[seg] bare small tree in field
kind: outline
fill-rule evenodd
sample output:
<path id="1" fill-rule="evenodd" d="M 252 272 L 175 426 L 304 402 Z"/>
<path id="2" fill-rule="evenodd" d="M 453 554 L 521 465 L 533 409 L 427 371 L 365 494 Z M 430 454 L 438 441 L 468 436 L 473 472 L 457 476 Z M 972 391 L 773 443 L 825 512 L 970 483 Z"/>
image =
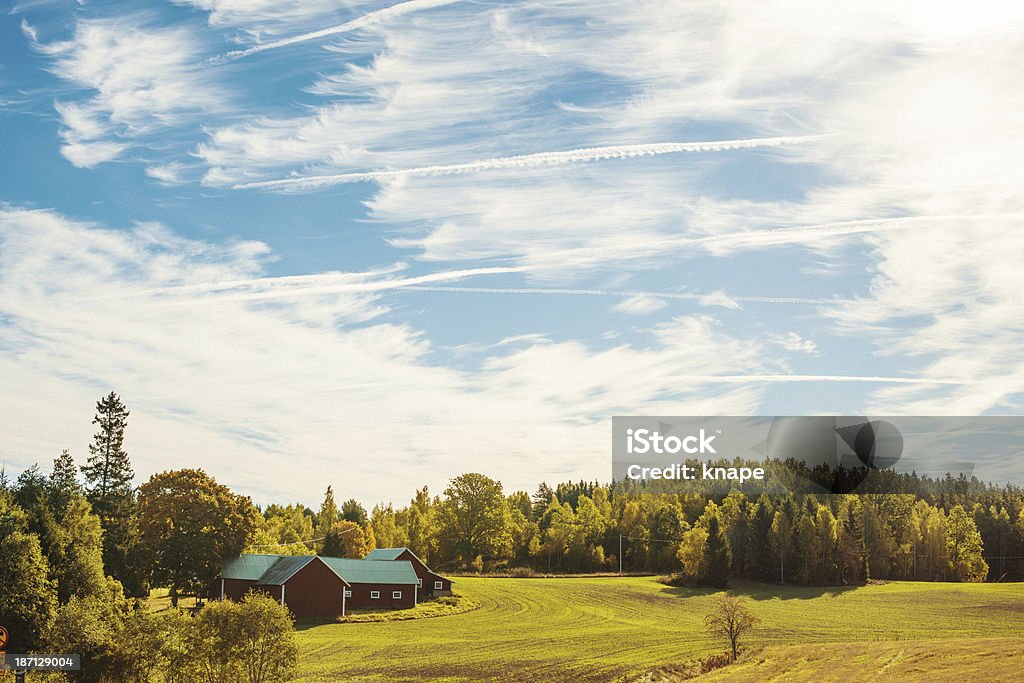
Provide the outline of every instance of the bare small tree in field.
<path id="1" fill-rule="evenodd" d="M 713 609 L 705 618 L 706 628 L 711 635 L 726 639 L 731 647 L 732 661 L 736 661 L 740 638 L 756 626 L 761 621 L 747 606 L 746 601 L 738 596 L 724 594 L 712 598 Z"/>

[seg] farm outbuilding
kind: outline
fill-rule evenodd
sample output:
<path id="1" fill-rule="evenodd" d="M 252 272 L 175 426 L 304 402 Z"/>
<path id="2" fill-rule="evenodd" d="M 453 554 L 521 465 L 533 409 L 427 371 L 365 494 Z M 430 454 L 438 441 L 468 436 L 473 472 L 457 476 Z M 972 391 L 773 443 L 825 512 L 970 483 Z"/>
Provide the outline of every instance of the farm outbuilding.
<path id="1" fill-rule="evenodd" d="M 353 559 L 318 556 L 294 556 L 243 554 L 225 562 L 221 574 L 210 593 L 223 599 L 240 600 L 250 589 L 264 592 L 287 607 L 298 617 L 322 617 L 331 618 L 345 615 L 349 610 L 380 607 L 404 609 L 414 607 L 422 596 L 451 595 L 451 581 L 433 573 L 410 551 L 403 549 L 384 549 L 404 552 L 379 554 L 375 558 Z M 407 553 L 411 559 L 399 557 Z"/>
<path id="2" fill-rule="evenodd" d="M 371 551 L 364 559 L 378 561 L 406 561 L 411 563 L 419 581 L 419 593 L 420 597 L 433 596 L 447 596 L 452 594 L 452 581 L 432 572 L 409 548 L 384 548 Z"/>

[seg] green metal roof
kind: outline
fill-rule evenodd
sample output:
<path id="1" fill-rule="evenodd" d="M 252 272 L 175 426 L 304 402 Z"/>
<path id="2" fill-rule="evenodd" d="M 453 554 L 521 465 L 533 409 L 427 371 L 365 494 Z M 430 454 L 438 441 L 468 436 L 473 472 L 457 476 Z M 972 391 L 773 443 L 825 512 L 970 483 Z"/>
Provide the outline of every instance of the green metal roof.
<path id="1" fill-rule="evenodd" d="M 320 556 L 323 561 L 346 581 L 350 583 L 374 583 L 383 584 L 418 585 L 418 578 L 410 562 L 406 561 L 384 562 L 365 559 L 355 559 L 324 557 Z"/>
<path id="2" fill-rule="evenodd" d="M 225 560 L 221 574 L 222 578 L 227 579 L 250 580 L 254 581 L 259 580 L 282 556 L 276 555 L 245 554 Z"/>
<path id="3" fill-rule="evenodd" d="M 381 548 L 372 551 L 363 559 L 377 561 L 394 561 L 400 555 L 409 549 L 401 547 L 399 548 Z M 430 572 L 436 575 L 436 573 L 428 567 L 410 550 L 409 552 Z M 453 583 L 450 579 L 446 579 Z"/>
<path id="4" fill-rule="evenodd" d="M 241 555 L 225 561 L 221 578 L 256 581 L 258 585 L 283 585 L 297 572 L 318 556 Z M 418 578 L 411 563 L 405 560 L 384 562 L 371 559 L 351 559 L 319 556 L 326 565 L 347 583 L 371 583 L 405 585 L 418 585 Z"/>
<path id="5" fill-rule="evenodd" d="M 371 560 L 380 560 L 393 561 L 407 549 L 403 547 L 401 548 L 379 548 L 372 551 L 366 555 L 364 559 Z"/>
<path id="6" fill-rule="evenodd" d="M 281 556 L 277 560 L 258 580 L 258 585 L 282 585 L 303 567 L 315 558 L 315 556 Z"/>

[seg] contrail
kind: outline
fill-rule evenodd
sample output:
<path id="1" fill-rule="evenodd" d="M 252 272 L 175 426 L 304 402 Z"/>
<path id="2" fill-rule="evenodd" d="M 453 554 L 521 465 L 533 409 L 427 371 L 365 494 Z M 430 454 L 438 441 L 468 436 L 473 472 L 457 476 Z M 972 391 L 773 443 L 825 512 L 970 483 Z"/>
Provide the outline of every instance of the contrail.
<path id="1" fill-rule="evenodd" d="M 396 268 L 383 269 L 366 273 L 328 273 L 309 275 L 270 277 L 144 289 L 126 294 L 107 297 L 87 297 L 82 300 L 152 296 L 171 296 L 201 294 L 228 295 L 207 299 L 216 302 L 240 299 L 250 300 L 292 297 L 296 294 L 370 293 L 435 282 L 443 282 L 484 275 L 510 274 L 526 272 L 526 267 L 489 267 L 438 272 L 396 279 L 358 280 L 369 275 L 381 275 L 396 272 Z M 188 299 L 189 306 L 204 299 Z"/>
<path id="2" fill-rule="evenodd" d="M 778 374 L 747 374 L 745 375 L 673 375 L 674 378 L 690 381 L 704 383 L 807 382 L 846 382 L 945 385 L 1013 385 L 1024 384 L 1024 378 L 982 379 L 933 378 L 915 377 L 867 376 L 828 375 Z"/>
<path id="3" fill-rule="evenodd" d="M 753 246 L 757 247 L 813 241 L 819 238 L 914 228 L 924 224 L 970 220 L 989 220 L 1024 216 L 1020 213 L 995 213 L 991 214 L 965 214 L 906 216 L 854 220 L 774 229 L 735 232 L 692 238 L 656 241 L 652 244 L 684 246 L 713 246 L 736 247 Z"/>
<path id="4" fill-rule="evenodd" d="M 645 296 L 662 299 L 685 300 L 704 302 L 709 300 L 710 295 L 649 291 L 605 290 L 593 289 L 527 288 L 491 288 L 479 287 L 402 285 L 398 289 L 414 291 L 523 295 L 559 295 L 613 297 L 626 298 L 638 296 Z M 817 305 L 824 305 L 842 303 L 841 299 L 829 298 L 768 297 L 726 295 L 731 301 L 750 303 Z"/>
<path id="5" fill-rule="evenodd" d="M 824 238 L 866 233 L 878 233 L 919 228 L 942 222 L 1007 219 L 1024 217 L 1024 213 L 1004 213 L 901 216 L 843 221 L 791 227 L 734 231 L 725 233 L 692 237 L 674 237 L 668 236 L 657 239 L 647 239 L 634 245 L 636 250 L 651 253 L 664 249 L 673 249 L 694 247 L 712 251 L 716 247 L 724 249 L 737 248 L 755 248 L 812 242 Z M 579 247 L 571 250 L 571 255 L 577 258 L 588 256 L 600 256 L 607 252 L 607 248 Z"/>
<path id="6" fill-rule="evenodd" d="M 394 170 L 358 172 L 330 175 L 297 177 L 237 184 L 232 189 L 286 189 L 309 190 L 340 184 L 410 177 L 429 177 L 464 174 L 482 171 L 512 168 L 536 168 L 591 161 L 640 157 L 689 152 L 713 152 L 765 147 L 775 147 L 809 142 L 827 137 L 827 135 L 783 136 L 762 138 L 716 141 L 655 143 L 609 146 L 491 158 L 456 164 L 436 165 Z"/>
<path id="7" fill-rule="evenodd" d="M 412 12 L 453 4 L 462 0 L 409 0 L 386 8 L 368 13 L 358 18 L 342 24 L 323 29 L 269 42 L 242 50 L 232 51 L 208 60 L 206 64 L 218 64 L 237 60 L 258 53 L 352 31 Z"/>

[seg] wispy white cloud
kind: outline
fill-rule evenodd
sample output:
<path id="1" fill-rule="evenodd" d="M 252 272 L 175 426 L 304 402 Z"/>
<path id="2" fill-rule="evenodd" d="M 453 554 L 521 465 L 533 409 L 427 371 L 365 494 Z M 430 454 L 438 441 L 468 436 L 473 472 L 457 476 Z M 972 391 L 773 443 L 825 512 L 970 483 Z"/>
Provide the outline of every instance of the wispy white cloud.
<path id="1" fill-rule="evenodd" d="M 854 243 L 867 256 L 872 279 L 859 287 L 862 294 L 833 308 L 838 330 L 873 336 L 881 363 L 922 368 L 951 384 L 894 387 L 876 392 L 876 409 L 975 412 L 1018 405 L 1014 382 L 987 383 L 985 377 L 1021 375 L 1020 347 L 1013 342 L 1022 316 L 1015 293 L 1023 290 L 1016 236 L 1021 233 L 1020 166 L 1014 151 L 1022 146 L 1016 112 L 1022 108 L 1019 69 L 1024 11 L 1013 3 L 991 3 L 976 11 L 958 3 L 857 4 L 826 10 L 812 2 L 785 3 L 638 3 L 626 14 L 616 2 L 563 3 L 531 13 L 512 9 L 502 14 L 506 36 L 554 63 L 571 63 L 613 79 L 601 101 L 577 100 L 568 92 L 558 101 L 566 120 L 595 138 L 640 141 L 701 122 L 720 128 L 741 127 L 771 136 L 799 131 L 839 131 L 843 134 L 794 148 L 780 161 L 805 164 L 819 180 L 781 200 L 748 200 L 742 187 L 701 185 L 699 173 L 648 161 L 643 180 L 626 167 L 615 171 L 628 190 L 619 193 L 597 169 L 576 167 L 572 174 L 539 172 L 466 183 L 457 178 L 417 178 L 382 185 L 369 205 L 381 224 L 414 224 L 419 234 L 393 239 L 395 246 L 420 249 L 425 259 L 515 258 L 538 272 L 565 278 L 598 267 L 665 267 L 659 252 L 697 248 L 717 256 L 796 244 L 812 248 L 832 271 Z"/>
<path id="2" fill-rule="evenodd" d="M 218 26 L 247 32 L 237 52 L 294 45 L 310 77 L 298 114 L 290 115 L 280 96 L 245 120 L 212 120 L 194 156 L 208 186 L 306 190 L 337 182 L 368 182 L 367 216 L 403 256 L 461 271 L 497 262 L 559 287 L 507 288 L 414 284 L 396 270 L 298 282 L 262 277 L 259 250 L 228 254 L 207 245 L 180 246 L 151 227 L 128 238 L 106 231 L 48 233 L 81 247 L 70 287 L 97 294 L 91 313 L 128 340 L 111 352 L 49 271 L 57 268 L 52 245 L 24 242 L 11 270 L 26 276 L 2 301 L 29 302 L 11 313 L 21 331 L 6 338 L 32 361 L 15 379 L 57 395 L 83 385 L 81 377 L 113 377 L 147 397 L 163 390 L 146 377 L 187 375 L 170 402 L 184 413 L 215 416 L 188 431 L 190 444 L 207 453 L 206 440 L 239 455 L 238 438 L 259 458 L 276 448 L 331 457 L 330 439 L 363 450 L 373 445 L 345 430 L 389 416 L 386 448 L 442 462 L 441 438 L 487 434 L 538 469 L 561 447 L 566 462 L 582 462 L 599 416 L 614 410 L 737 412 L 762 409 L 760 390 L 768 383 L 855 384 L 873 413 L 971 413 L 1020 407 L 1024 361 L 1019 341 L 1024 309 L 1022 166 L 1021 3 L 863 2 L 829 6 L 813 0 L 758 3 L 712 0 L 684 2 L 590 0 L 504 4 L 453 3 L 401 19 L 361 24 L 359 37 L 326 47 L 311 41 L 354 16 L 373 16 L 380 2 L 191 0 Z M 391 323 L 384 291 L 614 297 L 637 309 L 675 300 L 732 308 L 756 303 L 801 305 L 828 313 L 814 322 L 814 337 L 849 333 L 875 352 L 854 364 L 844 357 L 820 375 L 764 366 L 772 355 L 813 353 L 815 341 L 787 334 L 786 322 L 744 342 L 703 316 L 663 321 L 643 344 L 607 348 L 613 329 L 598 343 L 549 340 L 542 332 L 502 345 L 479 342 L 485 362 L 478 372 L 444 365 L 420 331 Z M 147 51 L 85 49 L 85 23 L 57 61 L 79 54 L 85 76 L 68 79 L 98 94 L 88 100 L 61 99 L 68 157 L 83 167 L 124 156 L 145 131 L 187 119 L 194 109 L 129 108 Z M 535 156 L 534 150 L 640 150 L 654 140 L 805 138 L 823 130 L 837 134 L 783 147 L 751 147 L 720 154 L 612 154 L 617 163 L 579 163 L 574 151 Z M 592 274 L 627 273 L 664 270 L 659 281 L 688 290 L 662 293 L 573 287 Z M 749 258 L 769 250 L 755 270 L 723 268 L 720 281 L 703 282 L 708 258 Z M 251 66 L 254 61 L 181 75 L 187 84 Z M 540 435 L 551 451 L 532 456 L 518 431 Z M 199 64 L 209 51 L 186 40 L 182 64 Z M 165 181 L 184 176 L 161 159 L 150 175 Z M 306 416 L 294 412 L 310 395 L 330 405 Z M 191 310 L 162 304 L 192 296 L 211 304 Z M 177 51 L 153 62 L 177 78 Z M 200 352 L 174 338 L 181 329 L 200 343 Z M 812 269 L 838 286 L 792 275 Z M 129 370 L 112 366 L 107 356 L 126 356 Z M 231 437 L 216 425 L 234 425 L 246 437 Z M 142 331 L 118 321 L 126 308 Z M 223 387 L 199 376 L 239 378 Z M 176 30 L 140 23 L 146 35 Z M 204 260 L 221 270 L 194 274 Z M 465 450 L 439 470 L 452 472 Z M 282 387 L 280 396 L 266 397 L 265 386 Z"/>
<path id="3" fill-rule="evenodd" d="M 1017 392 L 1024 386 L 1024 380 L 1018 378 L 986 379 L 967 378 L 952 376 L 906 377 L 896 376 L 862 375 L 793 374 L 744 374 L 740 375 L 680 375 L 677 379 L 713 384 L 790 383 L 842 383 L 901 384 L 922 386 L 988 387 Z"/>
<path id="4" fill-rule="evenodd" d="M 187 182 L 182 175 L 186 165 L 178 162 L 169 162 L 164 164 L 154 164 L 146 167 L 145 171 L 146 175 L 166 185 L 179 185 Z"/>
<path id="5" fill-rule="evenodd" d="M 33 42 L 37 41 L 38 37 L 38 32 L 26 19 L 22 19 L 20 26 L 21 31 L 26 38 Z"/>
<path id="6" fill-rule="evenodd" d="M 240 123 L 210 127 L 208 139 L 195 152 L 208 167 L 205 183 L 222 187 L 285 175 L 299 168 L 324 175 L 371 169 L 389 169 L 458 163 L 487 156 L 506 156 L 550 147 L 551 139 L 540 141 L 543 146 L 510 150 L 507 142 L 513 132 L 522 131 L 524 144 L 536 143 L 532 132 L 546 115 L 530 110 L 529 103 L 564 73 L 565 65 L 510 47 L 496 24 L 493 10 L 460 2 L 417 17 L 423 21 L 403 23 L 400 31 L 384 23 L 372 24 L 363 31 L 367 40 L 334 52 L 318 51 L 319 79 L 307 89 L 325 103 L 299 116 L 259 115 Z M 564 132 L 557 144 L 575 146 L 578 137 L 551 119 L 551 133 Z"/>
<path id="7" fill-rule="evenodd" d="M 225 103 L 224 87 L 216 87 L 208 76 L 191 68 L 203 49 L 196 35 L 186 27 L 162 26 L 150 17 L 141 14 L 101 19 L 81 19 L 76 23 L 74 35 L 69 40 L 45 44 L 34 41 L 34 48 L 52 59 L 51 69 L 56 76 L 82 90 L 85 98 L 59 101 L 56 107 L 64 125 L 61 135 L 64 140 L 63 153 L 75 166 L 90 167 L 119 158 L 130 147 L 154 132 L 167 130 L 188 122 L 195 123 L 199 114 L 223 111 Z"/>
<path id="8" fill-rule="evenodd" d="M 238 27 L 254 33 L 278 34 L 295 30 L 294 26 L 325 21 L 342 13 L 365 12 L 365 6 L 378 4 L 377 0 L 171 0 L 177 4 L 190 6 L 209 13 L 209 24 L 218 27 Z"/>
<path id="9" fill-rule="evenodd" d="M 932 223 L 926 230 L 877 232 L 865 237 L 871 258 L 870 283 L 863 296 L 835 307 L 831 314 L 843 331 L 871 330 L 880 356 L 894 362 L 918 364 L 920 375 L 978 381 L 937 391 L 911 387 L 890 387 L 875 393 L 870 409 L 925 414 L 976 414 L 993 409 L 1019 411 L 1024 381 L 1024 352 L 1018 341 L 1024 312 L 1024 274 L 1017 265 L 1024 260 L 1024 201 L 1019 190 L 1024 178 L 1016 150 L 1024 146 L 1024 132 L 1016 122 L 1024 97 L 1020 75 L 1012 65 L 1024 58 L 1024 46 L 1016 37 L 1024 27 L 1024 9 L 995 3 L 974 17 L 963 6 L 943 6 L 944 20 L 922 19 L 935 30 L 922 57 L 874 82 L 864 97 L 852 97 L 830 113 L 838 125 L 856 126 L 862 146 L 832 142 L 831 167 L 853 180 L 836 195 L 842 204 L 888 201 L 911 213 L 964 215 Z"/>
<path id="10" fill-rule="evenodd" d="M 0 217 L 0 373 L 20 391 L 0 397 L 4 436 L 0 456 L 16 467 L 49 458 L 65 446 L 79 452 L 89 440 L 92 402 L 111 388 L 119 392 L 132 409 L 127 446 L 140 477 L 166 468 L 172 450 L 176 466 L 200 466 L 261 500 L 289 498 L 313 502 L 333 468 L 344 466 L 347 486 L 369 502 L 424 483 L 439 487 L 451 473 L 480 467 L 478 441 L 482 434 L 504 458 L 489 460 L 485 469 L 511 486 L 531 486 L 547 475 L 604 476 L 605 466 L 592 455 L 605 447 L 608 416 L 628 410 L 687 410 L 699 414 L 756 412 L 761 390 L 748 384 L 707 392 L 705 383 L 679 383 L 678 377 L 699 372 L 712 376 L 767 370 L 758 344 L 734 339 L 708 317 L 680 317 L 658 324 L 642 344 L 597 347 L 581 341 L 554 341 L 540 334 L 493 346 L 474 367 L 453 368 L 418 330 L 384 319 L 390 310 L 376 286 L 380 270 L 364 275 L 370 291 L 331 293 L 299 300 L 251 301 L 234 297 L 235 287 L 203 296 L 224 298 L 215 306 L 160 307 L 166 290 L 262 280 L 264 265 L 273 255 L 256 241 L 216 245 L 183 238 L 154 223 L 123 231 L 71 221 L 53 212 L 4 209 Z M 54 430 L 29 429 L 44 410 Z M 291 286 L 270 277 L 265 289 Z"/>
<path id="11" fill-rule="evenodd" d="M 790 331 L 787 334 L 773 337 L 772 341 L 789 351 L 809 354 L 813 355 L 817 353 L 817 344 L 813 340 L 804 338 L 796 332 Z"/>
<path id="12" fill-rule="evenodd" d="M 613 308 L 614 311 L 635 315 L 646 315 L 662 309 L 667 305 L 665 301 L 656 297 L 644 294 L 635 294 L 616 304 Z"/>
<path id="13" fill-rule="evenodd" d="M 723 291 L 721 290 L 699 297 L 699 304 L 706 306 L 718 306 L 731 309 L 738 309 L 741 307 L 739 302 L 736 298 L 729 295 Z"/>
<path id="14" fill-rule="evenodd" d="M 219 63 L 236 60 L 258 53 L 351 32 L 410 13 L 452 4 L 463 0 L 407 0 L 360 16 L 342 24 L 264 43 L 246 49 L 232 51 L 218 57 L 211 59 L 211 63 Z"/>

